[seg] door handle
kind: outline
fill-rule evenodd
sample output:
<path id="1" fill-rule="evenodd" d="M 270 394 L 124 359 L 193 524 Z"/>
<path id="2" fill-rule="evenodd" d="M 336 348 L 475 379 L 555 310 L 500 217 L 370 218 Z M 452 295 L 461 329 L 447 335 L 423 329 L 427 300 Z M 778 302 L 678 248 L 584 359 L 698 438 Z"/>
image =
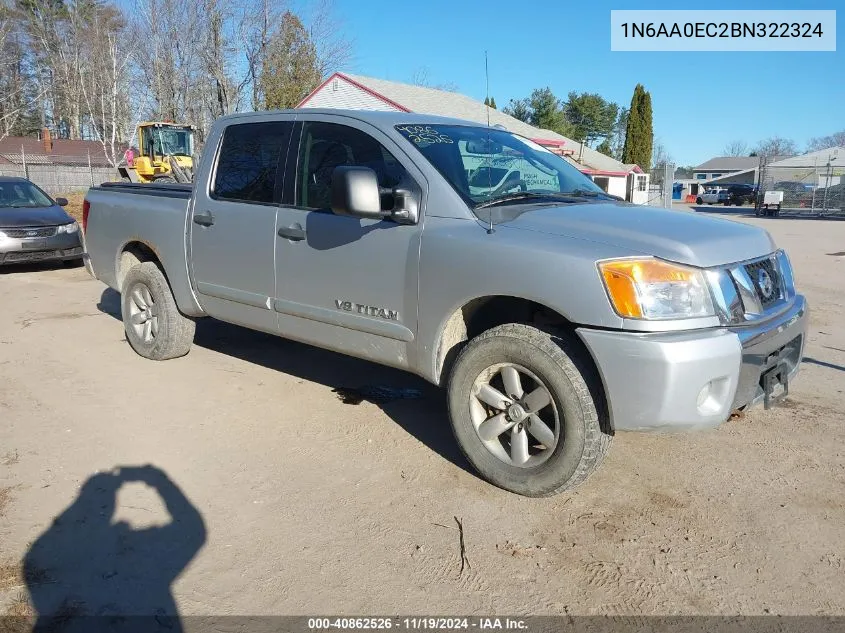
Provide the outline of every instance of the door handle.
<path id="1" fill-rule="evenodd" d="M 278 229 L 278 235 L 292 241 L 300 241 L 306 239 L 306 231 L 298 225 L 292 225 L 294 226 L 284 227 Z"/>
<path id="2" fill-rule="evenodd" d="M 204 212 L 193 214 L 193 222 L 199 225 L 207 227 L 214 224 L 214 218 L 210 211 L 204 211 Z"/>

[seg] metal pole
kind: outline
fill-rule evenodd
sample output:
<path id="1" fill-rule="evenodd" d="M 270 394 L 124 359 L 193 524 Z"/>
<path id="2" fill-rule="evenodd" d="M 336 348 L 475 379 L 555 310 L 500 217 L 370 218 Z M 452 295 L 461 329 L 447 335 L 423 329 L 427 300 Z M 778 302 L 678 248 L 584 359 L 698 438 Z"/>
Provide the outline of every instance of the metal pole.
<path id="1" fill-rule="evenodd" d="M 22 144 L 21 146 L 21 157 L 24 173 L 24 177 L 28 179 L 29 179 L 28 168 L 26 161 L 24 146 Z"/>
<path id="2" fill-rule="evenodd" d="M 814 159 L 814 172 L 813 170 L 814 183 L 812 193 L 811 210 L 811 214 L 815 211 L 815 199 L 816 191 L 819 182 L 817 170 L 817 156 Z"/>
<path id="3" fill-rule="evenodd" d="M 826 167 L 825 184 L 824 194 L 823 199 L 823 207 L 822 212 L 824 213 L 827 209 L 827 201 L 829 186 L 831 170 L 831 161 L 829 156 Z"/>
<path id="4" fill-rule="evenodd" d="M 90 149 L 88 149 L 87 152 L 87 156 L 89 172 L 90 182 L 90 186 L 93 187 L 94 185 L 94 179 L 92 167 L 91 162 Z"/>

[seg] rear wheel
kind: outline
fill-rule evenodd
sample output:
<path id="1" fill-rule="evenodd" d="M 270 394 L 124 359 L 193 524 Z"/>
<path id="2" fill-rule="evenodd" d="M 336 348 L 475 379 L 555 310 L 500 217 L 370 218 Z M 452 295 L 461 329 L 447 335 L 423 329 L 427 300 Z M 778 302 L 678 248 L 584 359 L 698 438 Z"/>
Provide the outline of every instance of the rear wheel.
<path id="1" fill-rule="evenodd" d="M 595 400 L 588 381 L 598 380 L 591 365 L 578 347 L 566 338 L 556 339 L 550 334 L 527 325 L 507 324 L 490 329 L 469 342 L 456 360 L 448 383 L 448 399 L 451 424 L 457 441 L 466 457 L 486 480 L 504 489 L 527 496 L 548 496 L 579 485 L 599 466 L 609 448 L 612 437 L 601 428 L 602 404 Z"/>
<path id="2" fill-rule="evenodd" d="M 703 203 L 701 202 L 703 202 L 701 197 L 699 197 L 696 199 L 696 203 L 700 205 Z"/>
<path id="3" fill-rule="evenodd" d="M 141 356 L 154 360 L 167 360 L 187 354 L 193 341 L 195 330 L 195 322 L 179 312 L 165 276 L 154 262 L 142 262 L 129 269 L 123 284 L 121 300 L 122 314 L 127 340 L 133 349 Z"/>

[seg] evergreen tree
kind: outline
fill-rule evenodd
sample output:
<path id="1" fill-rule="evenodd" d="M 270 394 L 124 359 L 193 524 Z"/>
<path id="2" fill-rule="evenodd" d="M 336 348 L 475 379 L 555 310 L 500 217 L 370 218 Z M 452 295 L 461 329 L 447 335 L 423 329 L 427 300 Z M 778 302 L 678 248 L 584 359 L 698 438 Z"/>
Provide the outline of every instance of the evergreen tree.
<path id="1" fill-rule="evenodd" d="M 636 164 L 646 171 L 650 170 L 653 141 L 652 108 L 650 95 L 640 83 L 636 85 L 629 110 L 625 142 L 622 154 L 622 161 L 627 164 Z"/>
<path id="2" fill-rule="evenodd" d="M 640 111 L 640 115 L 643 122 L 643 142 L 642 154 L 645 158 L 645 163 L 637 163 L 644 171 L 648 172 L 651 167 L 654 141 L 653 126 L 653 119 L 651 95 L 648 91 L 644 91 Z"/>
<path id="3" fill-rule="evenodd" d="M 489 106 L 494 109 L 498 109 L 497 108 L 496 102 L 494 97 L 491 97 L 490 99 Z"/>
<path id="4" fill-rule="evenodd" d="M 265 96 L 264 109 L 276 109 L 293 108 L 311 91 L 318 85 L 321 78 L 317 48 L 308 31 L 297 16 L 288 10 L 282 17 L 282 23 L 277 33 L 273 35 L 269 41 L 260 79 L 262 91 Z"/>

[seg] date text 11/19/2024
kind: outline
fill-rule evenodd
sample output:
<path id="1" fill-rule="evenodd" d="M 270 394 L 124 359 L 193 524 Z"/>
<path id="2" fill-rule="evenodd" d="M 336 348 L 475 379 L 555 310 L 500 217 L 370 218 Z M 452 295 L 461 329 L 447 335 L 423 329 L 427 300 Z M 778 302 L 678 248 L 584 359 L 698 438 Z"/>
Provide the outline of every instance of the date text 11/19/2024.
<path id="1" fill-rule="evenodd" d="M 527 630 L 528 626 L 525 620 L 517 618 L 483 617 L 468 618 L 464 617 L 368 617 L 317 617 L 308 619 L 307 626 L 309 630 L 355 629 L 360 630 L 386 630 L 390 629 L 407 630 L 445 631 L 450 630 Z"/>

